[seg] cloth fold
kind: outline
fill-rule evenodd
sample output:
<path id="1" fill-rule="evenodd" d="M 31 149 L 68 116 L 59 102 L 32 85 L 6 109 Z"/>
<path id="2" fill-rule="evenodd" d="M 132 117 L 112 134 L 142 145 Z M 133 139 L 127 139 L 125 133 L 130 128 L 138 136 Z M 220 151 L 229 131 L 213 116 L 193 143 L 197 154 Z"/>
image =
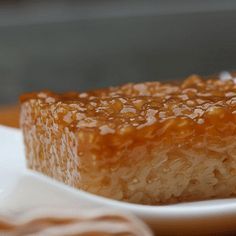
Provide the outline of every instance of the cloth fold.
<path id="1" fill-rule="evenodd" d="M 104 209 L 76 209 L 64 208 L 58 209 L 38 208 L 40 209 L 27 210 L 23 212 L 3 214 L 0 214 L 0 235 L 9 236 L 73 236 L 77 235 L 82 236 L 111 236 L 115 235 L 124 236 L 151 236 L 152 234 L 148 227 L 145 224 L 135 217 L 129 214 L 121 213 L 116 211 Z"/>

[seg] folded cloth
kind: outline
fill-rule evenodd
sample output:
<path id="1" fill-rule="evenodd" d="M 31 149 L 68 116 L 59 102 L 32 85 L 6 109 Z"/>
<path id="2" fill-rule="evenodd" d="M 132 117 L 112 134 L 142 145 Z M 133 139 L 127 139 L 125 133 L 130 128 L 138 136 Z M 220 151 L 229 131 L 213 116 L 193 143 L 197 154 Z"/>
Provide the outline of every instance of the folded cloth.
<path id="1" fill-rule="evenodd" d="M 99 209 L 93 209 L 89 210 L 81 209 L 55 209 L 41 208 L 39 209 L 27 210 L 27 211 L 15 213 L 0 214 L 0 235 L 9 236 L 76 236 L 111 236 L 115 235 L 124 236 L 151 236 L 152 234 L 148 227 L 145 224 L 135 217 L 131 215 L 109 210 Z"/>

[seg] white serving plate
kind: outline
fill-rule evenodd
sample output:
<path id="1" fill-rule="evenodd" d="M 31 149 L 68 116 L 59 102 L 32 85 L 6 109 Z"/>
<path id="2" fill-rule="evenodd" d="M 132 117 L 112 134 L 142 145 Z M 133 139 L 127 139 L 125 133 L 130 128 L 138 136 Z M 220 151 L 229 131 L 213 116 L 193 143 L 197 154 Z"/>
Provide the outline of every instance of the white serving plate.
<path id="1" fill-rule="evenodd" d="M 116 201 L 93 195 L 83 191 L 74 189 L 40 174 L 34 172 L 26 169 L 23 151 L 23 144 L 21 134 L 19 130 L 4 127 L 0 127 L 0 212 L 5 211 L 18 211 L 26 208 L 43 206 L 58 207 L 66 206 L 75 207 L 97 207 L 114 208 L 123 211 L 131 212 L 146 222 L 153 230 L 161 235 L 194 235 L 208 234 L 220 235 L 229 232 L 236 232 L 236 199 L 228 199 L 204 201 L 181 204 L 176 204 L 164 206 L 146 206 Z"/>

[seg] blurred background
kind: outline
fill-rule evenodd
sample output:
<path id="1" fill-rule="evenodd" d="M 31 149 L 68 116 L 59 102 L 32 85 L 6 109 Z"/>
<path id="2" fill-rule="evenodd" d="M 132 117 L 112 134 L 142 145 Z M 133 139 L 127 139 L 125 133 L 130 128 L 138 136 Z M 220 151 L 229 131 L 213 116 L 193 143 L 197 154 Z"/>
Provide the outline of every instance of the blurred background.
<path id="1" fill-rule="evenodd" d="M 193 73 L 206 75 L 224 70 L 236 70 L 236 0 L 161 0 L 157 1 L 105 0 L 99 0 L 29 1 L 23 0 L 7 1 L 0 1 L 0 105 L 16 104 L 20 94 L 31 91 L 46 89 L 58 91 L 75 90 L 81 91 L 101 87 L 121 84 L 127 82 L 131 82 L 174 79 L 181 78 Z"/>

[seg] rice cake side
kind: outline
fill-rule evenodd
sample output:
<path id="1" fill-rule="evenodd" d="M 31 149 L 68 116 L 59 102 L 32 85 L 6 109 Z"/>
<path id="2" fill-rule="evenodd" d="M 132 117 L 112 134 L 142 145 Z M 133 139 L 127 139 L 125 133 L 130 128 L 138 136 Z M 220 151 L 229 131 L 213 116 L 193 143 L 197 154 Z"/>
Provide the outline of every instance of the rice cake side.
<path id="1" fill-rule="evenodd" d="M 21 126 L 23 130 L 27 162 L 29 168 L 36 170 L 74 187 L 82 189 L 92 193 L 119 200 L 135 203 L 146 204 L 164 204 L 187 201 L 231 197 L 236 195 L 236 85 L 233 79 L 221 80 L 217 78 L 203 79 L 198 76 L 192 76 L 178 83 L 168 83 L 150 82 L 138 84 L 131 84 L 83 93 L 75 93 L 57 94 L 50 92 L 43 92 L 27 94 L 21 97 Z"/>

